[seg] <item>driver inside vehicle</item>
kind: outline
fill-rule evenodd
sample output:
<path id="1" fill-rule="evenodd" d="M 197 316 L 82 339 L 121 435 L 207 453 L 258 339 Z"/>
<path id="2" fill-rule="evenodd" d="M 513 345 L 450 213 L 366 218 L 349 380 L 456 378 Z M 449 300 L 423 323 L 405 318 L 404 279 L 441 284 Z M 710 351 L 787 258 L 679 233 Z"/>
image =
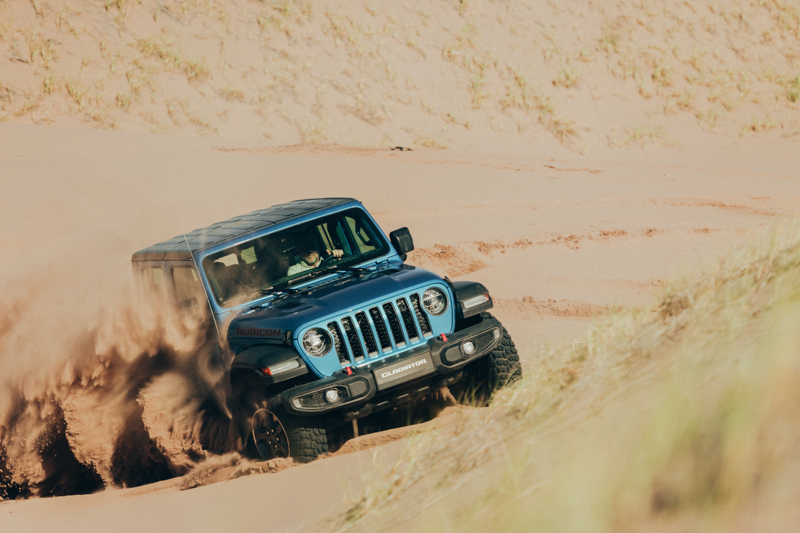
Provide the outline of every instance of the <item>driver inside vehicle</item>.
<path id="1" fill-rule="evenodd" d="M 319 251 L 321 248 L 313 237 L 308 237 L 301 242 L 298 246 L 299 255 L 297 257 L 298 261 L 289 267 L 287 274 L 289 276 L 316 268 L 320 266 L 323 260 L 332 257 L 339 260 L 343 255 L 342 249 L 325 250 L 326 254 L 326 258 L 323 258 Z"/>

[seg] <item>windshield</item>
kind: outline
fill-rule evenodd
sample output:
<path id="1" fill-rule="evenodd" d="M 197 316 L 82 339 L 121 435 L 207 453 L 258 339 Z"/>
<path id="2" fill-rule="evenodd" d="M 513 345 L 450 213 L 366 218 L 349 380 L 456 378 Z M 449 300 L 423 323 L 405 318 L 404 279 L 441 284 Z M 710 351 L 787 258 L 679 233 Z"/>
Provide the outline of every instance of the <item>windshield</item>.
<path id="1" fill-rule="evenodd" d="M 202 265 L 218 304 L 227 308 L 254 300 L 265 294 L 291 289 L 291 285 L 328 271 L 345 268 L 383 255 L 389 251 L 389 247 L 366 214 L 358 208 L 349 210 L 257 238 L 210 255 L 202 259 Z"/>

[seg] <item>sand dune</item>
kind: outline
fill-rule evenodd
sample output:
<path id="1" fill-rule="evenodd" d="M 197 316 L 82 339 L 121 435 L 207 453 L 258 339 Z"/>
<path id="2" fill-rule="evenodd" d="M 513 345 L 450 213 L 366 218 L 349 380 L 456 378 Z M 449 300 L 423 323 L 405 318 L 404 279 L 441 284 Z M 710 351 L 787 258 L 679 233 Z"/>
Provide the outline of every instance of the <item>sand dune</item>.
<path id="1" fill-rule="evenodd" d="M 360 198 L 387 230 L 407 224 L 419 248 L 409 260 L 440 273 L 484 282 L 497 300 L 496 313 L 513 335 L 529 368 L 537 347 L 578 335 L 594 316 L 606 314 L 615 306 L 642 306 L 664 279 L 787 215 L 800 194 L 796 173 L 781 173 L 781 162 L 794 158 L 793 144 L 775 144 L 770 154 L 777 167 L 770 173 L 726 168 L 712 157 L 718 171 L 705 174 L 702 166 L 647 165 L 621 160 L 551 160 L 535 156 L 502 156 L 444 151 L 299 147 L 282 149 L 227 141 L 2 124 L 0 134 L 11 147 L 0 161 L 4 183 L 1 234 L 5 290 L 3 344 L 5 410 L 11 398 L 37 399 L 37 413 L 46 418 L 48 399 L 60 402 L 69 431 L 64 436 L 78 463 L 91 464 L 105 487 L 140 482 L 115 472 L 113 457 L 122 453 L 115 435 L 127 416 L 118 399 L 97 412 L 97 388 L 79 388 L 113 376 L 102 369 L 110 350 L 127 351 L 134 362 L 136 351 L 193 345 L 179 330 L 154 339 L 151 325 L 121 319 L 131 312 L 129 251 L 204 223 L 299 196 L 349 194 Z M 243 508 L 198 504 L 269 487 L 271 509 L 293 509 L 309 528 L 335 511 L 359 486 L 352 472 L 369 472 L 369 452 L 359 452 L 297 468 L 248 466 L 243 459 L 200 452 L 199 415 L 190 398 L 163 392 L 180 390 L 181 374 L 159 378 L 140 390 L 142 429 L 166 459 L 164 476 L 184 475 L 146 489 L 109 490 L 100 495 L 23 502 L 9 502 L 0 507 L 0 520 L 14 529 L 33 531 L 56 519 L 76 526 L 144 528 L 139 508 L 170 522 L 170 508 L 194 506 L 192 524 L 252 523 L 236 517 Z M 330 477 L 325 505 L 299 508 L 293 491 L 323 474 Z M 52 478 L 34 462 L 27 468 L 11 460 L 15 479 L 35 482 Z M 388 435 L 378 457 L 388 461 L 403 443 Z M 172 428 L 147 413 L 165 410 L 183 423 Z M 224 483 L 235 471 L 260 475 Z M 120 335 L 121 327 L 138 329 L 139 336 Z M 299 523 L 281 518 L 282 529 L 291 530 Z M 100 136 L 105 146 L 100 151 L 89 148 Z M 742 149 L 760 153 L 763 146 L 744 144 Z M 548 165 L 563 168 L 555 181 Z M 44 427 L 31 418 L 32 435 Z M 45 339 L 36 334 L 44 324 L 49 329 Z M 514 169 L 521 166 L 537 170 L 523 173 Z M 56 483 L 51 490 L 71 490 Z M 85 416 L 93 408 L 100 418 Z M 655 152 L 654 159 L 671 155 Z"/>
<path id="2" fill-rule="evenodd" d="M 351 3 L 334 0 L 226 1 L 15 1 L 0 2 L 0 53 L 5 65 L 0 76 L 0 114 L 5 120 L 143 131 L 178 132 L 273 141 L 277 144 L 322 143 L 375 146 L 397 145 L 526 152 L 532 144 L 545 145 L 554 154 L 603 151 L 606 147 L 680 146 L 689 127 L 735 135 L 774 131 L 796 136 L 800 127 L 796 113 L 800 90 L 797 68 L 798 7 L 792 2 L 737 2 L 723 5 L 707 0 L 689 3 L 624 1 L 613 4 L 590 1 L 463 2 Z"/>

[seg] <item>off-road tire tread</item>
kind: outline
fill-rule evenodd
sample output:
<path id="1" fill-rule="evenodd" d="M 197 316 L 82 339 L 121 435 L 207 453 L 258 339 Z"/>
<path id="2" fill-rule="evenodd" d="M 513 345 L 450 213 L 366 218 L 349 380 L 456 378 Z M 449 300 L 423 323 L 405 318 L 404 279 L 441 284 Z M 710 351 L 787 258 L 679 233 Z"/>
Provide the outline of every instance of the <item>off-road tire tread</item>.
<path id="1" fill-rule="evenodd" d="M 522 370 L 518 353 L 516 347 L 507 330 L 501 326 L 502 334 L 500 341 L 490 353 L 466 366 L 461 380 L 449 388 L 459 402 L 469 405 L 485 406 L 489 404 L 493 395 L 499 390 L 513 383 L 522 377 Z M 473 318 L 478 318 L 483 321 L 493 319 L 491 314 L 485 312 Z"/>
<path id="2" fill-rule="evenodd" d="M 489 372 L 489 390 L 490 394 L 516 381 L 522 377 L 522 370 L 519 357 L 518 352 L 514 343 L 506 329 L 502 326 L 502 337 L 501 341 L 490 353 L 487 357 Z M 481 313 L 484 319 L 492 318 L 489 313 Z"/>
<path id="3" fill-rule="evenodd" d="M 290 435 L 291 455 L 297 462 L 306 463 L 314 460 L 328 451 L 327 431 L 321 428 L 294 427 L 289 430 Z"/>

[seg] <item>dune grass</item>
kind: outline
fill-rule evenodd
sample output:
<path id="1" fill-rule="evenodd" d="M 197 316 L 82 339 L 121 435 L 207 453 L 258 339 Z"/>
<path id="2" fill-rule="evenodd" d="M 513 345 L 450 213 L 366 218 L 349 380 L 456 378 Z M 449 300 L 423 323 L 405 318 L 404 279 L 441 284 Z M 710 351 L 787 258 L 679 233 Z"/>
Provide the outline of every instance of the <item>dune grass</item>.
<path id="1" fill-rule="evenodd" d="M 333 140 L 358 139 L 368 144 L 409 143 L 421 133 L 412 122 L 425 122 L 428 131 L 441 130 L 450 148 L 464 148 L 475 135 L 497 136 L 522 142 L 542 138 L 528 132 L 542 132 L 558 143 L 577 150 L 583 136 L 633 128 L 659 114 L 682 116 L 716 133 L 761 135 L 790 130 L 800 111 L 800 50 L 797 44 L 800 13 L 796 0 L 756 0 L 677 2 L 623 0 L 613 3 L 582 0 L 501 2 L 484 0 L 437 3 L 412 0 L 389 10 L 368 5 L 300 0 L 205 2 L 175 0 L 104 0 L 99 10 L 64 0 L 29 2 L 0 1 L 0 51 L 9 58 L 0 90 L 0 113 L 8 120 L 57 123 L 81 118 L 89 125 L 120 124 L 127 128 L 148 127 L 153 118 L 166 129 L 261 137 L 266 126 L 277 142 L 298 142 L 308 137 L 305 127 L 317 114 L 311 111 L 321 90 L 328 134 Z M 187 98 L 206 110 L 208 128 L 171 120 L 170 102 Z M 630 103 L 631 114 L 602 116 L 610 93 Z M 769 114 L 777 118 L 772 125 L 750 119 Z M 472 126 L 467 130 L 447 117 L 456 115 Z M 588 97 L 601 100 L 596 106 L 575 105 Z M 431 121 L 417 112 L 421 100 Z M 92 88 L 84 96 L 69 87 Z"/>
<path id="2" fill-rule="evenodd" d="M 676 146 L 677 142 L 671 139 L 662 126 L 650 126 L 642 125 L 626 130 L 624 134 L 619 136 L 613 135 L 609 136 L 609 141 L 612 146 L 623 147 L 636 146 L 643 147 L 650 143 L 659 144 L 663 146 Z"/>
<path id="3" fill-rule="evenodd" d="M 753 530 L 784 530 L 791 522 L 800 486 L 800 331 L 800 231 L 796 226 L 780 228 L 763 241 L 729 252 L 712 268 L 670 283 L 650 308 L 625 310 L 596 324 L 583 339 L 538 353 L 522 381 L 498 394 L 491 406 L 464 416 L 459 423 L 412 439 L 396 463 L 377 472 L 335 526 L 338 531 L 409 516 L 440 501 L 441 521 L 430 526 L 462 531 L 606 531 L 678 529 L 685 531 L 727 530 L 734 525 Z M 446 497 L 464 484 L 474 484 L 464 497 Z"/>

